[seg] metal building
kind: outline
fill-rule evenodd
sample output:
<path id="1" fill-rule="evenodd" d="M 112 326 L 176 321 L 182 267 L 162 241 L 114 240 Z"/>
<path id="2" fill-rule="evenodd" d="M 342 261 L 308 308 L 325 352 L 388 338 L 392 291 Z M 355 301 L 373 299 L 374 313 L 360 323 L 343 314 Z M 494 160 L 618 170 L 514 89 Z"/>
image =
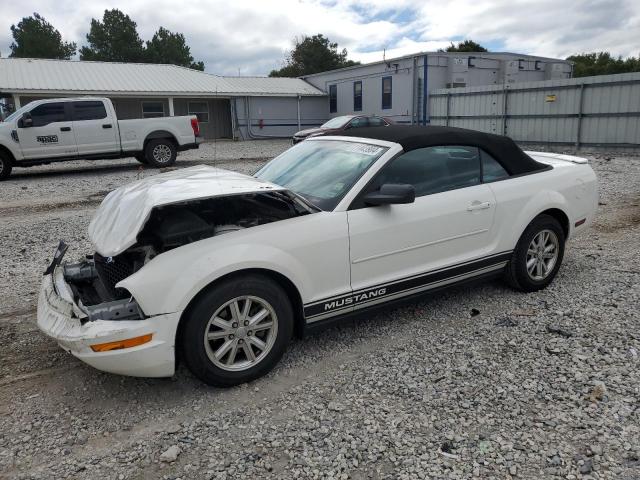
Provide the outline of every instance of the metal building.
<path id="1" fill-rule="evenodd" d="M 360 112 L 388 117 L 397 123 L 429 123 L 428 93 L 436 89 L 486 85 L 510 85 L 520 82 L 570 78 L 572 74 L 572 64 L 565 60 L 509 53 L 475 53 L 434 52 L 411 55 L 301 77 L 328 95 L 327 104 L 329 117 Z"/>
<path id="2" fill-rule="evenodd" d="M 277 136 L 288 136 L 310 124 L 318 125 L 327 118 L 326 94 L 300 78 L 239 77 L 221 77 L 178 66 L 170 65 L 29 59 L 0 58 L 0 98 L 8 113 L 35 99 L 88 95 L 109 97 L 112 101 L 119 117 L 125 119 L 180 115 L 198 115 L 203 138 L 237 138 L 244 139 Z"/>

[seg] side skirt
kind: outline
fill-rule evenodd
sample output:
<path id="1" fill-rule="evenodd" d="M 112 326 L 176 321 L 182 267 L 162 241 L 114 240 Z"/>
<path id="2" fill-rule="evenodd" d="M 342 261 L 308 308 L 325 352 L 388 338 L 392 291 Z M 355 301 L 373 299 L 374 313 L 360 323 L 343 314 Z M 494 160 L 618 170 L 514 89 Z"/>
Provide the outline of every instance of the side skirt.
<path id="1" fill-rule="evenodd" d="M 313 322 L 305 322 L 302 334 L 303 338 L 305 336 L 319 333 L 338 324 L 349 324 L 369 316 L 373 313 L 387 309 L 395 308 L 412 303 L 418 299 L 423 298 L 451 287 L 456 287 L 462 285 L 472 285 L 479 284 L 487 280 L 501 278 L 503 272 L 503 268 L 475 276 L 465 278 L 461 280 L 445 284 L 397 298 L 386 301 L 382 303 L 373 304 L 354 311 L 336 315 Z"/>
<path id="2" fill-rule="evenodd" d="M 502 269 L 511 258 L 512 251 L 506 251 L 431 271 L 387 282 L 316 301 L 304 305 L 304 314 L 307 323 L 311 323 L 343 313 L 360 309 L 374 303 L 383 303 L 400 297 L 450 284 L 497 270 Z"/>

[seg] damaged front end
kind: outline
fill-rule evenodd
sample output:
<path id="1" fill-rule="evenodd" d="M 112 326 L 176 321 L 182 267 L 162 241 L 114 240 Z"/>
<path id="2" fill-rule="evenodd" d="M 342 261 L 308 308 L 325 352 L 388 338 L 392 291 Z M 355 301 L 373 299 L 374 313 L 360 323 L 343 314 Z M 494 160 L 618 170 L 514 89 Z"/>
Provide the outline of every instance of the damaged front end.
<path id="1" fill-rule="evenodd" d="M 176 248 L 205 239 L 316 212 L 316 209 L 291 192 L 278 190 L 198 199 L 157 206 L 151 210 L 147 221 L 137 235 L 135 243 L 117 255 L 105 256 L 97 252 L 78 263 L 67 263 L 62 266 L 64 279 L 73 293 L 74 300 L 87 317 L 83 321 L 108 320 L 129 320 L 145 318 L 145 314 L 130 293 L 125 289 L 118 287 L 118 283 L 135 273 L 156 256 Z"/>
<path id="2" fill-rule="evenodd" d="M 156 257 L 189 244 L 221 235 L 234 235 L 243 230 L 314 213 L 318 210 L 293 193 L 250 177 L 207 167 L 194 167 L 148 178 L 120 188 L 109 194 L 100 206 L 89 227 L 89 234 L 96 251 L 77 262 L 62 263 L 67 247 L 62 241 L 51 264 L 45 273 L 38 302 L 38 327 L 76 357 L 100 370 L 127 375 L 151 377 L 172 376 L 175 370 L 175 336 L 182 312 L 178 308 L 145 312 L 132 293 L 121 286 L 123 281 L 137 272 Z M 175 272 L 166 272 L 173 278 Z"/>

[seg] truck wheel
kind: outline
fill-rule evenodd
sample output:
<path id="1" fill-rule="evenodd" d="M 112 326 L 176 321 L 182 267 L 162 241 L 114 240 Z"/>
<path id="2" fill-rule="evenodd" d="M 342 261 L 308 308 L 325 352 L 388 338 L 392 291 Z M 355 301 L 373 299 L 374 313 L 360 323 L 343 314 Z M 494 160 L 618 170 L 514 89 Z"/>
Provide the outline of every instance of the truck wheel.
<path id="1" fill-rule="evenodd" d="M 12 160 L 9 155 L 4 152 L 0 152 L 0 180 L 3 180 L 9 177 L 11 173 L 13 164 Z"/>
<path id="2" fill-rule="evenodd" d="M 554 218 L 548 215 L 539 215 L 529 225 L 520 238 L 505 271 L 505 279 L 515 289 L 527 292 L 531 292 L 541 290 L 550 284 L 556 275 L 562 262 L 565 248 L 565 235 L 560 223 Z"/>
<path id="3" fill-rule="evenodd" d="M 153 139 L 148 142 L 145 149 L 145 158 L 148 164 L 157 168 L 166 167 L 174 164 L 177 156 L 177 151 L 175 145 L 171 140 L 164 138 Z"/>
<path id="4" fill-rule="evenodd" d="M 198 300 L 194 307 L 189 309 L 181 336 L 181 351 L 186 364 L 193 374 L 207 384 L 222 387 L 230 387 L 256 379 L 268 373 L 277 363 L 284 353 L 293 333 L 293 313 L 290 301 L 283 289 L 270 279 L 262 275 L 253 274 L 234 278 L 217 285 Z"/>
<path id="5" fill-rule="evenodd" d="M 144 153 L 138 153 L 134 155 L 134 158 L 142 164 L 145 165 L 149 164 L 148 163 L 145 157 Z"/>

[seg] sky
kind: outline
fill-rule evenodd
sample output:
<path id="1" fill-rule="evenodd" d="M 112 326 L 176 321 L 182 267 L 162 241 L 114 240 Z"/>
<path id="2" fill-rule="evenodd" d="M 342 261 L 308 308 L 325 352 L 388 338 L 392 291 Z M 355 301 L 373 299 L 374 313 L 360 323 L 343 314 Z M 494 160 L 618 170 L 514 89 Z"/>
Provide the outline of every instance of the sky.
<path id="1" fill-rule="evenodd" d="M 604 50 L 624 57 L 640 55 L 640 0 L 497 0 L 487 1 L 461 0 L 237 0 L 230 1 L 208 0 L 87 0 L 0 0 L 0 53 L 4 58 L 10 54 L 11 35 L 10 26 L 36 11 L 57 28 L 65 41 L 74 41 L 80 46 L 85 44 L 91 18 L 101 19 L 105 9 L 118 8 L 130 16 L 137 24 L 141 38 L 147 41 L 160 26 L 183 33 L 195 59 L 204 61 L 207 72 L 222 75 L 266 75 L 273 69 L 281 67 L 294 38 L 321 33 L 348 50 L 350 59 L 365 62 L 381 60 L 385 49 L 387 58 L 424 51 L 433 51 L 464 39 L 472 39 L 491 50 L 564 58 L 572 54 Z"/>

